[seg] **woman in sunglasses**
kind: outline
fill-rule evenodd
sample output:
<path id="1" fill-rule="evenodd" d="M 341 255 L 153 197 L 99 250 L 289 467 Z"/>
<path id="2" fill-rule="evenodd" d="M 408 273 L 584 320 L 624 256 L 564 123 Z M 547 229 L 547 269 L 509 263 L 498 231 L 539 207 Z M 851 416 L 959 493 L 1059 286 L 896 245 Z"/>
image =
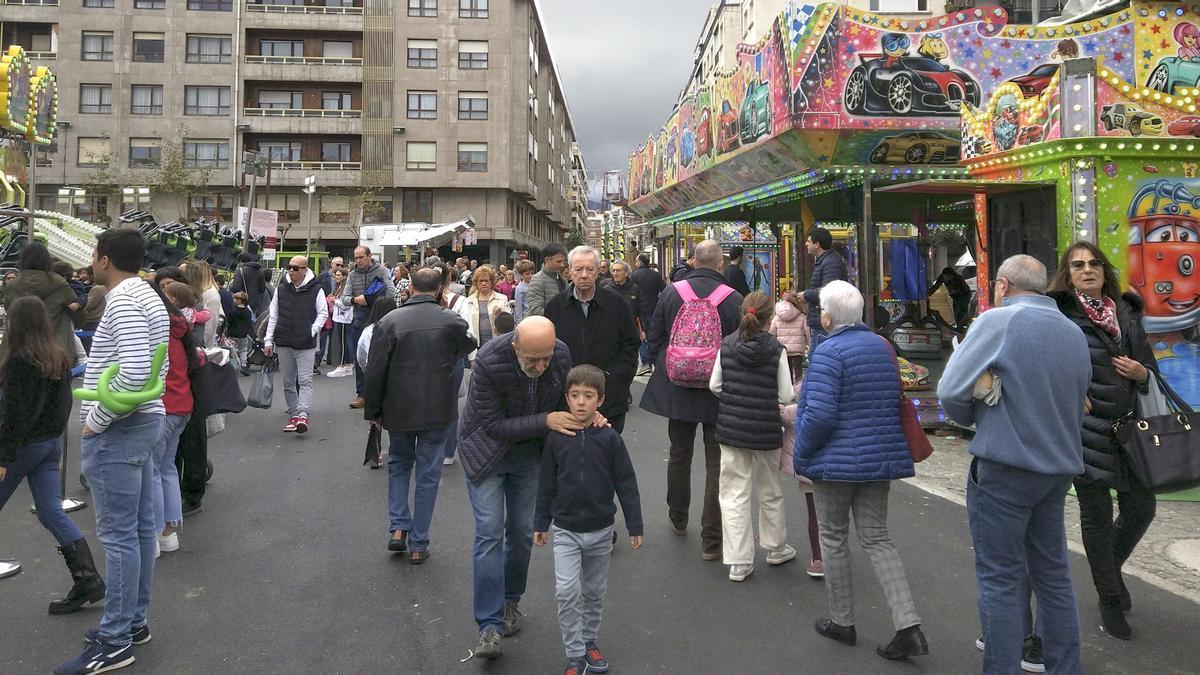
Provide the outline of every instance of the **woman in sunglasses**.
<path id="1" fill-rule="evenodd" d="M 1049 295 L 1056 300 L 1061 311 L 1078 325 L 1086 336 L 1092 363 L 1092 374 L 1082 432 L 1085 472 L 1073 482 L 1079 500 L 1082 538 L 1099 599 L 1103 629 L 1114 637 L 1127 640 L 1133 636 L 1125 615 L 1131 608 L 1131 599 L 1120 572 L 1155 516 L 1155 495 L 1137 480 L 1127 450 L 1122 447 L 1113 429 L 1113 423 L 1134 411 L 1138 393 L 1148 392 L 1151 371 L 1157 371 L 1155 359 L 1142 323 L 1142 302 L 1135 293 L 1121 293 L 1117 272 L 1102 251 L 1091 243 L 1080 241 L 1068 248 L 1052 281 Z M 1116 490 L 1120 515 L 1114 520 L 1111 490 Z"/>

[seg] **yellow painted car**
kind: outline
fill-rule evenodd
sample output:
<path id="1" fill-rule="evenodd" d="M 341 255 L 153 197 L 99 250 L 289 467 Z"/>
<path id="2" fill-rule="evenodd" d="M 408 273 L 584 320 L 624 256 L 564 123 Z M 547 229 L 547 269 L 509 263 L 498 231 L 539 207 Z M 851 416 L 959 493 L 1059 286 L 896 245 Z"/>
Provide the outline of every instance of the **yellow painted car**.
<path id="1" fill-rule="evenodd" d="M 1137 136 L 1143 134 L 1158 135 L 1162 133 L 1164 125 L 1163 119 L 1159 116 L 1142 110 L 1139 106 L 1129 103 L 1119 103 L 1104 106 L 1100 116 L 1100 120 L 1106 131 L 1121 129 L 1129 131 L 1132 136 Z"/>
<path id="2" fill-rule="evenodd" d="M 897 358 L 899 366 L 902 384 L 905 391 L 928 390 L 931 386 L 929 369 L 914 363 L 902 357 Z"/>
<path id="3" fill-rule="evenodd" d="M 960 142 L 934 132 L 910 132 L 882 138 L 870 155 L 870 162 L 878 164 L 952 164 L 958 162 L 960 155 Z"/>

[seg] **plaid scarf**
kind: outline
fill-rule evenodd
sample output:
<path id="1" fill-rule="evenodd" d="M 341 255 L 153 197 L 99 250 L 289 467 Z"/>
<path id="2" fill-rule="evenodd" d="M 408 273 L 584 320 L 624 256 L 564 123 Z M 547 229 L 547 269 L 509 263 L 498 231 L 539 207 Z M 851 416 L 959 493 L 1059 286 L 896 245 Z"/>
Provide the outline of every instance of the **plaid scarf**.
<path id="1" fill-rule="evenodd" d="M 1120 339 L 1120 329 L 1117 318 L 1115 304 L 1113 300 L 1107 296 L 1097 299 L 1080 292 L 1076 291 L 1076 296 L 1080 306 L 1091 321 L 1115 339 Z"/>

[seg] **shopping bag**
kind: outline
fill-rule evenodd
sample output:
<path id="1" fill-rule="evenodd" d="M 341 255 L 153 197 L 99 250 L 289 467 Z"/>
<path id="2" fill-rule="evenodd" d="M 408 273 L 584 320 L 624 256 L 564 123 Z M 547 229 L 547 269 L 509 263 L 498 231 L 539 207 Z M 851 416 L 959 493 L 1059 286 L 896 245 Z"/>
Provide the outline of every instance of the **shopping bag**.
<path id="1" fill-rule="evenodd" d="M 192 388 L 195 399 L 193 414 L 205 417 L 222 413 L 241 413 L 247 406 L 247 402 L 240 388 L 238 371 L 231 359 L 223 365 L 218 365 L 214 360 L 209 360 L 203 366 L 192 373 Z"/>
<path id="2" fill-rule="evenodd" d="M 262 370 L 254 376 L 246 402 L 249 406 L 262 409 L 270 409 L 272 405 L 274 382 L 275 364 L 272 360 L 263 365 Z"/>
<path id="3" fill-rule="evenodd" d="M 224 431 L 226 426 L 225 422 L 226 422 L 224 414 L 213 414 L 215 415 L 208 416 L 205 421 L 206 425 L 207 437 L 211 438 L 218 435 Z"/>
<path id="4" fill-rule="evenodd" d="M 1156 493 L 1176 492 L 1200 486 L 1200 418 L 1184 400 L 1160 377 L 1155 377 L 1156 385 L 1168 402 L 1169 412 L 1163 415 L 1143 416 L 1140 412 L 1118 421 L 1115 426 L 1118 439 L 1129 455 L 1137 478 L 1145 487 Z"/>
<path id="5" fill-rule="evenodd" d="M 370 424 L 368 437 L 365 450 L 363 465 L 373 462 L 377 462 L 381 451 L 382 435 L 382 429 L 374 424 Z"/>

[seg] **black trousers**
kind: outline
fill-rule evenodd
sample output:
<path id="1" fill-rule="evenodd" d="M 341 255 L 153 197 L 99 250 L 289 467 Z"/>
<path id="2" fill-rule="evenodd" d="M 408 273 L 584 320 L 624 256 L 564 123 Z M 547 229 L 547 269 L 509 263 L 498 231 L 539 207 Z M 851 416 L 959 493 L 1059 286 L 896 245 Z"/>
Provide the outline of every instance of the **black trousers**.
<path id="1" fill-rule="evenodd" d="M 204 496 L 207 459 L 207 430 L 205 417 L 193 415 L 182 432 L 175 461 L 180 477 L 180 489 L 182 500 L 186 503 L 200 504 Z"/>
<path id="2" fill-rule="evenodd" d="M 1155 517 L 1156 503 L 1154 494 L 1135 480 L 1131 480 L 1127 490 L 1116 492 L 1120 515 L 1113 521 L 1113 499 L 1107 484 L 1075 479 L 1074 484 L 1079 503 L 1082 539 L 1097 593 L 1102 601 L 1116 601 L 1122 588 L 1121 569 L 1132 553 Z"/>
<path id="3" fill-rule="evenodd" d="M 668 420 L 668 431 L 670 450 L 667 471 L 667 494 L 668 516 L 676 527 L 684 527 L 688 524 L 691 498 L 691 467 L 697 428 L 702 423 Z M 719 499 L 720 447 L 715 437 L 716 425 L 704 423 L 703 428 L 703 441 L 705 461 L 705 485 L 704 502 L 701 519 L 701 544 L 703 553 L 722 554 L 722 526 Z"/>

